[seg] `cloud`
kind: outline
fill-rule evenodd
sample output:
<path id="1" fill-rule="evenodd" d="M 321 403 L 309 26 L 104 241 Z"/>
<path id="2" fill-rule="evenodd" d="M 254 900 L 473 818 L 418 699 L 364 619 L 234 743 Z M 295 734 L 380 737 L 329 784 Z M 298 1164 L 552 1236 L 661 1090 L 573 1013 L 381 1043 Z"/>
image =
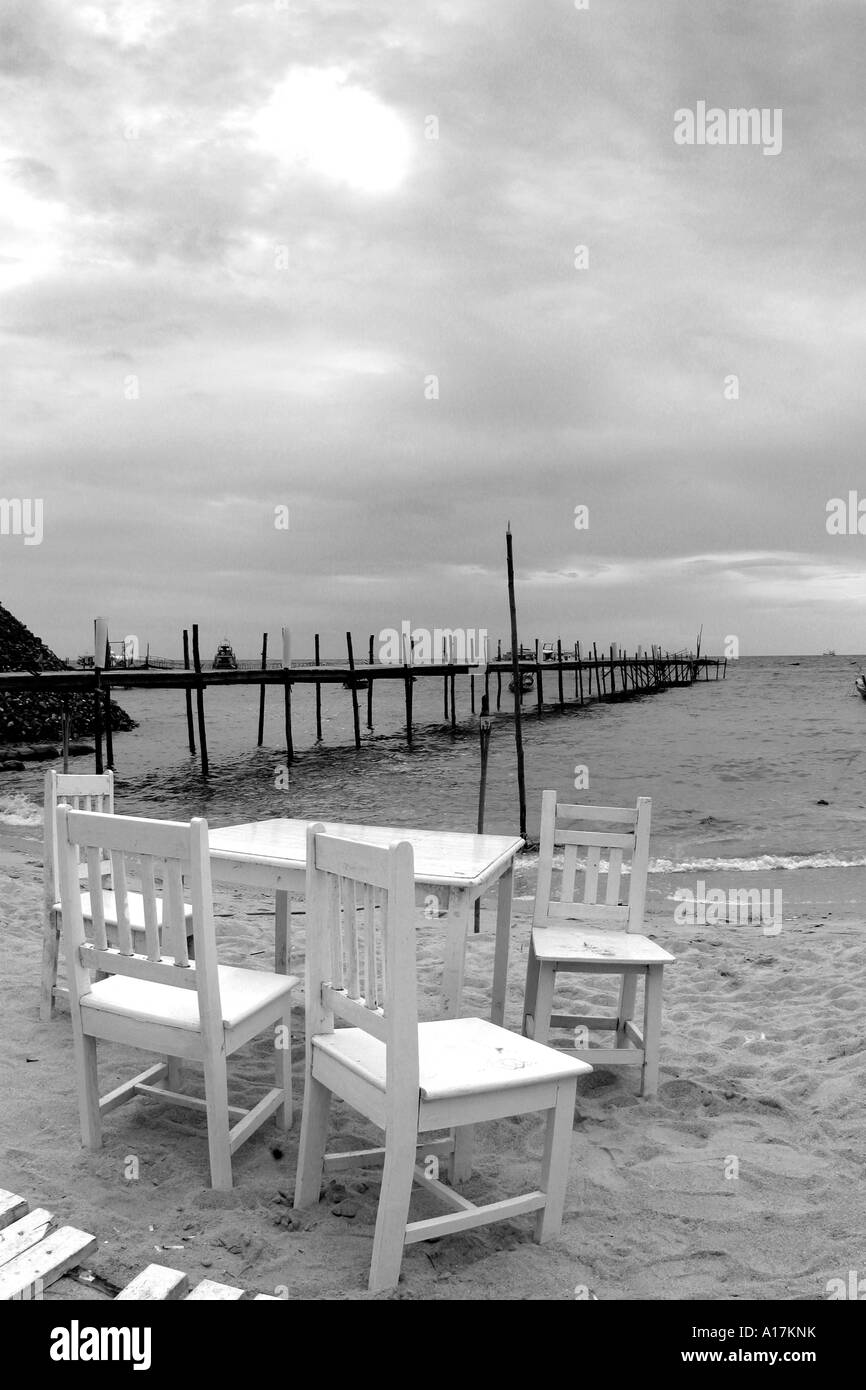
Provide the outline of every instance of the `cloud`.
<path id="1" fill-rule="evenodd" d="M 64 651 L 67 624 L 83 632 L 108 586 L 122 627 L 148 634 L 153 649 L 176 640 L 178 591 L 243 648 L 292 604 L 297 632 L 397 624 L 410 605 L 412 621 L 505 628 L 503 523 L 511 517 L 520 572 L 521 620 L 537 630 L 588 625 L 599 638 L 684 645 L 703 615 L 718 635 L 738 630 L 751 650 L 858 645 L 858 541 L 826 536 L 825 503 L 861 478 L 865 302 L 858 285 L 864 138 L 858 58 L 865 18 L 857 5 L 617 2 L 580 12 L 566 2 L 405 5 L 398 0 L 169 4 L 30 0 L 6 5 L 0 27 L 3 330 L 0 341 L 7 426 L 4 489 L 46 497 L 44 546 L 0 552 L 4 599 Z M 784 151 L 774 160 L 751 148 L 697 149 L 673 145 L 673 111 L 697 101 L 784 108 Z M 275 505 L 291 506 L 291 531 L 274 532 Z M 590 506 L 589 531 L 572 527 L 577 503 Z M 62 613 L 49 575 L 65 574 Z M 588 269 L 575 269 L 575 246 L 589 247 Z"/>

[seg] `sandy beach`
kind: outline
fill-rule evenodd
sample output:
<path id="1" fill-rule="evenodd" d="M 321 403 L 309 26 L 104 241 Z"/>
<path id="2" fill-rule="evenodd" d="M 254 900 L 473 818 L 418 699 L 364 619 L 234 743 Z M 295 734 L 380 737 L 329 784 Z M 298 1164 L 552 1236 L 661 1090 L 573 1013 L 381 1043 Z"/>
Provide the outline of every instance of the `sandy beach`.
<path id="1" fill-rule="evenodd" d="M 679 958 L 667 972 L 660 1089 L 652 1101 L 637 1098 L 634 1072 L 599 1069 L 579 1083 L 566 1213 L 561 1238 L 544 1249 L 532 1243 L 530 1218 L 407 1249 L 397 1299 L 827 1299 L 827 1283 L 862 1267 L 866 1222 L 862 1182 L 866 1049 L 857 1012 L 866 982 L 862 924 L 799 921 L 768 937 L 756 926 L 676 927 L 669 908 L 648 921 L 648 929 Z M 99 1238 L 90 1281 L 66 1277 L 46 1293 L 49 1298 L 106 1298 L 150 1262 L 288 1298 L 365 1298 L 379 1178 L 373 1171 L 329 1182 L 316 1212 L 291 1214 L 299 1125 L 283 1140 L 269 1125 L 235 1156 L 233 1193 L 210 1191 L 202 1123 L 190 1113 L 141 1099 L 106 1117 L 102 1152 L 93 1156 L 80 1147 L 68 1012 L 46 1026 L 37 1018 L 41 935 L 41 845 L 34 831 L 0 837 L 0 923 L 3 943 L 2 1158 L 0 1184 Z M 541 1122 L 531 1116 L 481 1128 L 469 1196 L 506 1196 L 534 1183 L 540 1154 Z M 274 931 L 268 899 L 219 887 L 214 891 L 222 962 L 271 968 Z M 487 1015 L 493 959 L 493 917 L 485 908 L 481 933 L 469 941 L 463 1013 Z M 421 1016 L 435 1017 L 443 930 L 419 917 L 418 964 Z M 271 1052 L 264 1039 L 229 1062 L 230 1098 L 244 1101 L 271 1083 Z M 506 1025 L 519 1027 L 530 902 L 515 902 Z M 140 1055 L 102 1043 L 99 1071 L 103 1090 L 132 1074 Z M 349 1110 L 335 1102 L 332 1147 L 358 1147 L 376 1138 Z M 303 991 L 297 991 L 294 1015 L 296 1098 L 300 1098 L 303 1073 Z M 293 970 L 303 974 L 303 915 L 293 915 Z M 601 980 L 588 997 L 602 1007 L 612 983 Z M 425 1198 L 419 1193 L 412 1210 L 423 1214 Z"/>

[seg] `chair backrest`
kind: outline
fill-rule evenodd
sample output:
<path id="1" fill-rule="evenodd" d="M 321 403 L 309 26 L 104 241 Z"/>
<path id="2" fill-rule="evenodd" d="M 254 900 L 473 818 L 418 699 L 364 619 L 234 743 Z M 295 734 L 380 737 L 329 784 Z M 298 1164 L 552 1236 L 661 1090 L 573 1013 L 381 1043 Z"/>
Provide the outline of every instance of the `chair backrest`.
<path id="1" fill-rule="evenodd" d="M 222 1029 L 212 899 L 207 823 L 200 818 L 185 824 L 78 811 L 61 804 L 56 812 L 58 859 L 64 940 L 71 995 L 77 1001 L 91 989 L 91 972 L 98 970 L 162 984 L 198 990 L 202 1026 Z M 144 950 L 134 951 L 128 895 L 131 878 L 139 881 L 144 917 Z M 110 862 L 117 924 L 117 945 L 109 948 L 106 929 L 102 864 Z M 90 939 L 85 937 L 78 862 L 84 851 L 92 924 Z M 195 958 L 191 963 L 188 954 L 184 878 L 192 909 Z"/>
<path id="2" fill-rule="evenodd" d="M 642 931 L 648 866 L 651 798 L 639 797 L 634 809 L 557 803 L 557 793 L 548 789 L 542 795 L 538 881 L 533 918 L 533 926 L 553 925 L 564 920 L 578 920 L 594 926 Z M 562 850 L 562 870 L 554 867 L 554 857 L 558 849 Z M 625 866 L 629 867 L 627 903 L 625 901 Z"/>
<path id="3" fill-rule="evenodd" d="M 112 814 L 114 810 L 114 775 L 111 771 L 101 774 L 64 774 L 52 769 L 46 771 L 44 783 L 44 874 L 46 899 L 55 904 L 60 896 L 57 868 L 57 829 L 56 812 L 58 804 L 66 804 L 74 809 Z M 80 863 L 80 878 L 86 877 L 86 867 L 82 851 Z M 110 872 L 110 866 L 106 864 L 105 873 Z"/>
<path id="4" fill-rule="evenodd" d="M 306 870 L 306 1006 L 308 1047 L 314 1035 L 333 1032 L 335 1019 L 369 1033 L 386 1045 L 386 1107 L 418 1103 L 418 1029 L 416 988 L 414 856 L 409 842 L 395 842 L 386 848 L 327 834 L 321 824 L 308 826 Z"/>

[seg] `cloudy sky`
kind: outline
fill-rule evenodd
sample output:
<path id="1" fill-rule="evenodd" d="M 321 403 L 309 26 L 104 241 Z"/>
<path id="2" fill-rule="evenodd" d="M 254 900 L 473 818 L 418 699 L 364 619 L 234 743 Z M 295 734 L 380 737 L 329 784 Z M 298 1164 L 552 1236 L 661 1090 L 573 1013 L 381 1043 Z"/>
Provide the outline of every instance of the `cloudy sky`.
<path id="1" fill-rule="evenodd" d="M 866 15 L 860 0 L 595 0 L 583 11 L 571 0 L 94 0 L 4 0 L 0 16 L 0 370 L 3 497 L 44 499 L 44 541 L 0 535 L 0 599 L 64 655 L 87 649 L 95 613 L 161 654 L 179 654 L 179 629 L 198 620 L 208 649 L 226 632 L 243 655 L 289 622 L 301 653 L 321 631 L 326 654 L 399 622 L 507 631 L 504 526 L 514 528 L 522 635 L 684 646 L 702 622 L 709 649 L 736 635 L 743 653 L 866 649 L 866 537 L 827 534 L 827 500 L 866 487 L 864 452 L 864 114 L 862 76 Z M 674 112 L 701 103 L 782 110 L 782 153 L 768 158 L 760 146 L 677 146 Z M 575 530 L 576 506 L 589 507 L 589 529 Z M 289 508 L 289 530 L 274 526 L 279 507 Z M 577 245 L 588 247 L 588 267 L 575 268 Z"/>

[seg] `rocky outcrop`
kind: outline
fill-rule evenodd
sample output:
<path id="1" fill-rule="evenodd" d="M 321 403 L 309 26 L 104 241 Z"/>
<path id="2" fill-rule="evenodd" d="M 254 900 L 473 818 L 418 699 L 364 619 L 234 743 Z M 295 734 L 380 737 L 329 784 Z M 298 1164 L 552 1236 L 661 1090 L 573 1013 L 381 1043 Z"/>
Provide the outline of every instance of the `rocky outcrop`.
<path id="1" fill-rule="evenodd" d="M 63 700 L 61 696 L 34 691 L 13 694 L 0 690 L 0 749 L 4 745 L 33 743 L 39 740 L 58 740 L 62 733 Z M 0 604 L 0 671 L 64 670 L 65 663 Z M 71 738 L 94 732 L 92 696 L 71 693 L 67 696 Z M 125 731 L 135 727 L 135 723 L 121 707 L 111 701 L 111 724 L 114 731 Z M 13 759 L 14 753 L 10 750 L 6 755 Z"/>

